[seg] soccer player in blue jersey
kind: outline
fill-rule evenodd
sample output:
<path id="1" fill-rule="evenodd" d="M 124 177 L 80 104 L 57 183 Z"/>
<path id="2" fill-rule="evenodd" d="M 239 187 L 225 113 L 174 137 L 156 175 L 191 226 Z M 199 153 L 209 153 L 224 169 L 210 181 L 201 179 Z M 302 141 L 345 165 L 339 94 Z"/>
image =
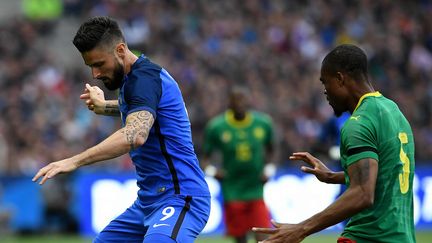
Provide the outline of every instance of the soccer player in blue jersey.
<path id="1" fill-rule="evenodd" d="M 60 173 L 70 172 L 82 166 L 114 158 L 129 152 L 136 169 L 137 184 L 139 188 L 137 200 L 126 211 L 111 222 L 97 237 L 94 242 L 143 242 L 147 243 L 170 242 L 193 242 L 206 224 L 210 209 L 210 194 L 192 144 L 190 123 L 181 93 L 177 83 L 166 71 L 143 55 L 137 57 L 128 48 L 118 24 L 108 17 L 94 17 L 82 24 L 74 38 L 73 43 L 80 52 L 86 65 L 90 67 L 94 78 L 103 82 L 106 87 L 111 90 L 120 89 L 118 100 L 105 100 L 102 90 L 95 86 L 86 85 L 85 91 L 81 96 L 85 101 L 89 109 L 97 114 L 112 115 L 121 115 L 123 127 L 97 145 L 75 156 L 51 163 L 39 170 L 33 179 L 35 182 L 41 177 L 40 184 Z"/>

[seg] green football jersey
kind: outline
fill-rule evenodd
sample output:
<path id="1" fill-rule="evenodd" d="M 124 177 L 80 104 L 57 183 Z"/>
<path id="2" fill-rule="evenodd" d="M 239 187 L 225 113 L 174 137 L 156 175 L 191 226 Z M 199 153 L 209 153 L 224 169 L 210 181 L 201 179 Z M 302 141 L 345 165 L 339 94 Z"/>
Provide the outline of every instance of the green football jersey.
<path id="1" fill-rule="evenodd" d="M 342 236 L 355 240 L 360 243 L 366 242 L 409 243 L 416 242 L 413 215 L 413 193 L 412 189 L 415 165 L 414 152 L 414 142 L 412 130 L 407 120 L 394 102 L 384 97 L 378 92 L 366 94 L 360 99 L 356 108 L 343 127 L 341 133 L 341 162 L 345 172 L 346 183 L 349 187 L 349 178 L 347 172 L 347 167 L 361 159 L 372 158 L 378 161 L 378 171 L 375 190 L 374 205 L 353 216 L 346 225 Z"/>
<path id="2" fill-rule="evenodd" d="M 265 162 L 265 148 L 273 142 L 273 133 L 272 122 L 269 116 L 258 112 L 248 112 L 245 119 L 241 121 L 234 120 L 233 111 L 229 110 L 222 114 L 212 119 L 207 126 L 205 131 L 204 152 L 209 154 L 216 150 L 222 153 L 222 167 L 225 172 L 225 176 L 222 182 L 222 192 L 225 201 L 243 201 L 263 198 L 263 184 L 260 179 L 262 175 Z"/>

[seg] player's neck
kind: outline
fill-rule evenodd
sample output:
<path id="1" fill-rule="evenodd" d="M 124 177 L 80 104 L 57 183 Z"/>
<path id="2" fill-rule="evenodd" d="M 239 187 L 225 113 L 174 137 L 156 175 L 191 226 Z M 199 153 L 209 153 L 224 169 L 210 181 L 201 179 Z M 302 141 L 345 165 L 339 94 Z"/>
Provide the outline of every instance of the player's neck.
<path id="1" fill-rule="evenodd" d="M 238 112 L 240 113 L 235 112 L 233 113 L 234 115 L 234 119 L 238 121 L 241 121 L 245 119 L 246 117 L 246 112 Z"/>
<path id="2" fill-rule="evenodd" d="M 125 74 L 128 74 L 131 70 L 132 65 L 137 61 L 138 57 L 129 50 L 127 50 L 127 53 L 125 57 Z"/>
<path id="3" fill-rule="evenodd" d="M 355 109 L 363 96 L 369 93 L 371 93 L 375 92 L 375 90 L 370 84 L 366 83 L 365 84 L 365 85 L 360 86 L 354 91 L 352 96 L 353 98 L 351 102 L 350 103 L 350 112 L 352 115 L 352 113 Z"/>

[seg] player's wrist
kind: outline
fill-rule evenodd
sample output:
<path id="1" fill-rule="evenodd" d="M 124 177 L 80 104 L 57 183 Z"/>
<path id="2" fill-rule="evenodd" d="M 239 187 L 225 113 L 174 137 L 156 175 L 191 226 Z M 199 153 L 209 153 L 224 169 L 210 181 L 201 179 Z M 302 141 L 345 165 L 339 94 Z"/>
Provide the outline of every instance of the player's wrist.
<path id="1" fill-rule="evenodd" d="M 328 171 L 326 172 L 326 176 L 327 178 L 326 183 L 333 183 L 334 178 L 335 176 L 333 172 L 332 171 Z"/>
<path id="2" fill-rule="evenodd" d="M 312 224 L 315 224 L 315 222 L 311 222 L 311 220 L 306 220 L 299 224 L 299 230 L 296 232 L 303 238 L 305 238 L 310 235 L 316 232 L 316 226 Z"/>
<path id="3" fill-rule="evenodd" d="M 329 171 L 327 173 L 327 183 L 332 184 L 341 184 L 344 180 L 344 177 L 341 178 L 341 176 L 339 172 Z M 341 181 L 342 179 L 342 182 Z"/>
<path id="4" fill-rule="evenodd" d="M 107 106 L 107 102 L 108 101 L 105 100 L 101 101 L 95 102 L 94 112 L 97 114 L 104 114 Z"/>
<path id="5" fill-rule="evenodd" d="M 83 153 L 81 153 L 67 159 L 65 159 L 72 169 L 73 170 L 74 170 L 82 166 L 83 161 L 84 157 Z"/>

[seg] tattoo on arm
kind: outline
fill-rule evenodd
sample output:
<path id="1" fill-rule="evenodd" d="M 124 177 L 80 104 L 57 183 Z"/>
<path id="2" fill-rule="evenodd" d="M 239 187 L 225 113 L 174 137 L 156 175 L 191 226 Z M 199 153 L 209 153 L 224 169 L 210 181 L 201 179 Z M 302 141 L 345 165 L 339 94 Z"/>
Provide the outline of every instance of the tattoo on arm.
<path id="1" fill-rule="evenodd" d="M 113 116 L 120 116 L 120 112 L 119 105 L 117 100 L 107 100 L 105 104 L 105 105 L 100 112 L 104 115 Z"/>
<path id="2" fill-rule="evenodd" d="M 150 112 L 146 111 L 137 111 L 139 112 L 134 112 L 128 115 L 126 119 L 126 124 L 122 132 L 125 136 L 130 146 L 131 150 L 135 149 L 137 142 L 142 141 L 146 141 L 148 137 L 151 128 L 154 122 L 154 117 Z"/>
<path id="3" fill-rule="evenodd" d="M 120 111 L 118 105 L 114 104 L 106 104 L 106 105 L 104 109 L 104 114 L 109 115 L 119 115 L 120 113 Z"/>

